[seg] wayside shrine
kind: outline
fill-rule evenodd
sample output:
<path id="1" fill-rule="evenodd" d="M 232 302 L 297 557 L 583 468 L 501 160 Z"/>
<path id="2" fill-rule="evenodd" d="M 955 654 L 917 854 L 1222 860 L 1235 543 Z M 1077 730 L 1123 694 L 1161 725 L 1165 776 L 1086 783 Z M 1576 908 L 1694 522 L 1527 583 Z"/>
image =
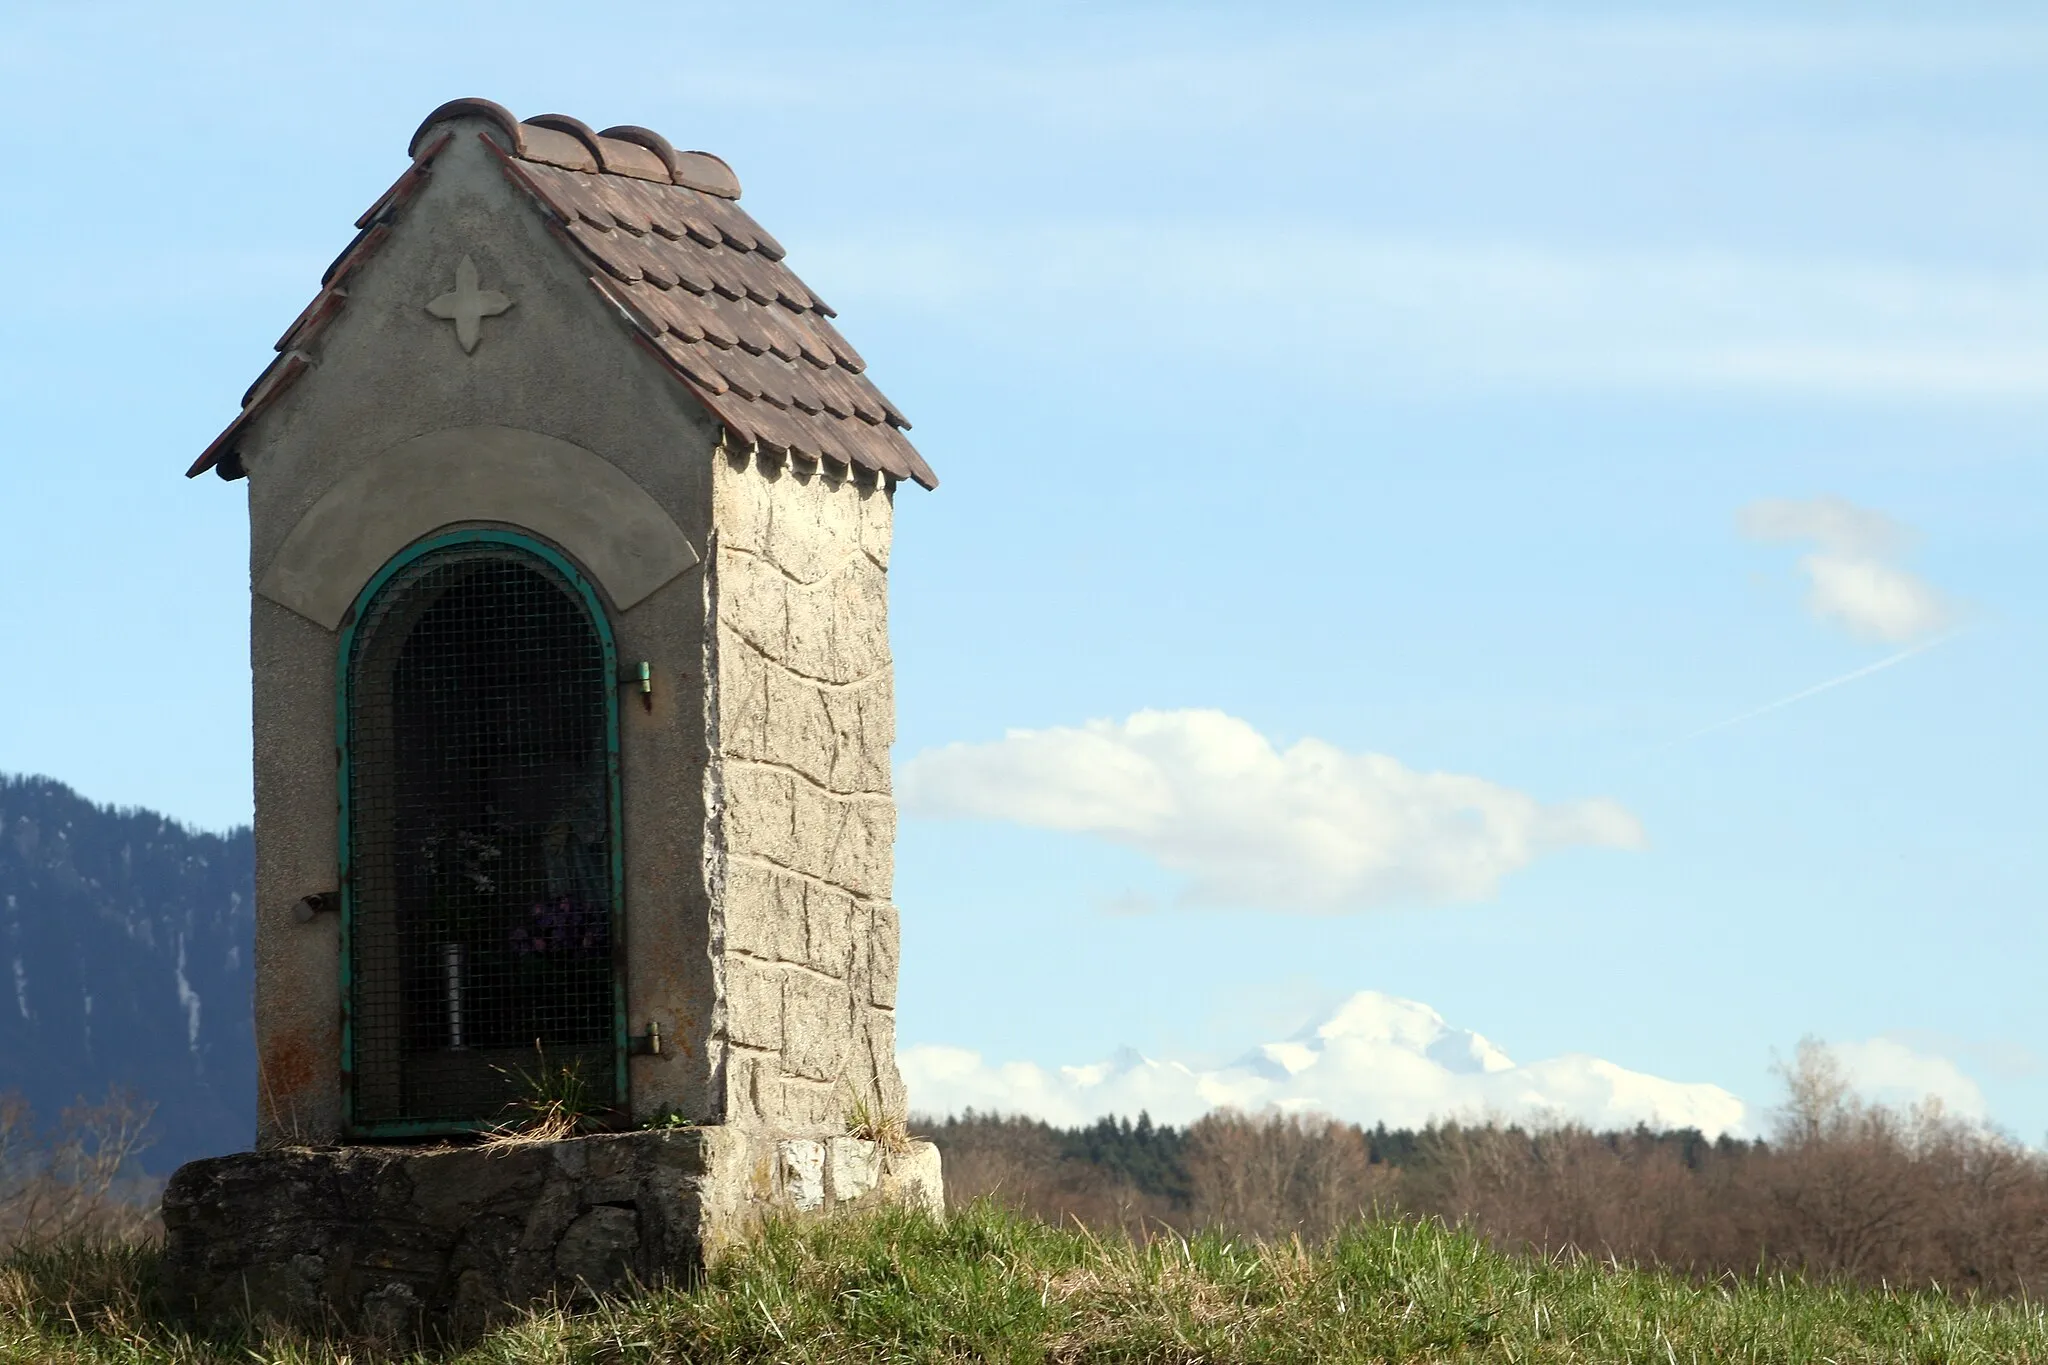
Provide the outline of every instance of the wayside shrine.
<path id="1" fill-rule="evenodd" d="M 165 1197 L 171 1288 L 205 1312 L 257 1310 L 402 1335 L 464 1333 L 523 1300 L 685 1275 L 767 1209 L 809 1210 L 888 1198 L 938 1205 L 937 1152 L 902 1135 L 905 1098 L 894 1057 L 898 919 L 891 903 L 893 694 L 886 591 L 895 490 L 937 481 L 821 301 L 744 209 L 726 163 L 634 126 L 597 131 L 565 115 L 519 120 L 488 100 L 464 99 L 437 108 L 412 138 L 410 166 L 370 208 L 231 423 L 189 471 L 246 481 L 250 513 L 257 887 L 258 1150 L 183 1167 Z M 506 1141 L 507 1126 L 547 1103 L 579 1115 L 587 1137 Z"/>

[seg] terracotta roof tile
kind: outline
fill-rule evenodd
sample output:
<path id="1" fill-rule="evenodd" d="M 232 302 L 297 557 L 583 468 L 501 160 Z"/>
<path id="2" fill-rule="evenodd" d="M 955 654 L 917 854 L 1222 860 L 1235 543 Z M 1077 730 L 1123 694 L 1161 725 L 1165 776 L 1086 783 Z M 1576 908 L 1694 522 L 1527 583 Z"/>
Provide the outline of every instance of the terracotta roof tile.
<path id="1" fill-rule="evenodd" d="M 703 351 L 673 335 L 663 335 L 658 342 L 658 348 L 671 363 L 698 388 L 713 396 L 725 393 L 729 387 L 715 368 L 709 364 Z"/>
<path id="2" fill-rule="evenodd" d="M 667 172 L 663 175 L 645 175 L 641 178 L 668 182 L 728 200 L 736 200 L 741 194 L 738 179 L 722 159 L 705 152 L 679 152 L 661 134 L 637 125 L 619 125 L 602 130 L 599 137 L 627 142 L 651 152 Z M 635 173 L 607 165 L 606 170 L 618 169 L 625 174 Z"/>
<path id="3" fill-rule="evenodd" d="M 573 171 L 596 172 L 598 165 L 595 150 L 573 134 L 531 123 L 521 124 L 520 156 L 524 159 L 535 161 Z"/>
<path id="4" fill-rule="evenodd" d="M 754 244 L 751 248 L 770 260 L 781 261 L 786 253 L 779 242 L 756 222 L 748 213 L 735 202 L 719 201 L 726 219 L 752 238 Z"/>
<path id="5" fill-rule="evenodd" d="M 305 309 L 275 344 L 275 349 L 280 352 L 301 348 L 310 344 L 333 318 L 339 314 L 348 297 L 345 288 L 331 287 L 322 291 Z"/>
<path id="6" fill-rule="evenodd" d="M 729 200 L 737 200 L 741 194 L 740 183 L 728 164 L 715 155 L 699 151 L 678 152 L 674 180 L 677 185 Z"/>
<path id="7" fill-rule="evenodd" d="M 346 280 L 351 273 L 370 257 L 390 234 L 388 221 L 379 221 L 361 231 L 324 271 L 320 281 L 323 287 L 337 286 Z"/>
<path id="8" fill-rule="evenodd" d="M 668 185 L 672 184 L 672 174 L 658 155 L 638 145 L 600 135 L 598 139 L 598 150 L 603 170 L 607 175 L 634 178 Z"/>
<path id="9" fill-rule="evenodd" d="M 495 124 L 510 146 L 518 148 L 521 124 L 504 106 L 481 98 L 467 97 L 448 101 L 431 112 L 415 131 L 407 149 L 407 155 L 422 159 L 421 145 L 440 124 L 462 117 L 479 117 Z"/>
<path id="10" fill-rule="evenodd" d="M 643 182 L 616 176 L 605 175 L 591 178 L 595 196 L 616 226 L 637 234 L 646 234 L 653 230 L 655 218 L 647 192 L 651 188 Z"/>
<path id="11" fill-rule="evenodd" d="M 661 178 L 674 183 L 677 162 L 677 154 L 672 144 L 658 132 L 636 125 L 617 125 L 601 130 L 599 136 L 634 144 L 654 154 L 666 171 Z"/>
<path id="12" fill-rule="evenodd" d="M 543 114 L 523 120 L 522 134 L 525 129 L 539 128 L 568 135 L 583 145 L 591 155 L 593 168 L 601 168 L 601 155 L 596 131 L 581 120 L 563 114 Z M 519 149 L 522 156 L 535 155 L 523 146 Z"/>
<path id="13" fill-rule="evenodd" d="M 492 126 L 482 136 L 513 183 L 533 197 L 550 218 L 566 248 L 584 258 L 591 282 L 651 353 L 662 359 L 726 429 L 726 442 L 937 485 L 936 477 L 902 433 L 910 423 L 867 379 L 865 362 L 829 320 L 836 314 L 784 264 L 784 248 L 737 203 L 740 183 L 723 161 L 705 152 L 681 152 L 650 130 L 625 124 L 598 132 L 566 115 L 543 115 L 520 123 L 496 103 L 456 100 L 434 111 L 413 139 L 415 163 L 357 223 L 363 231 L 328 270 L 323 291 L 278 342 L 282 354 L 252 389 L 243 412 L 191 469 L 239 476 L 232 440 L 251 417 L 314 363 L 305 350 L 348 301 L 343 281 L 385 240 L 391 223 L 431 173 L 431 162 L 449 143 L 450 131 L 431 136 L 436 126 L 456 118 L 481 118 Z"/>
<path id="14" fill-rule="evenodd" d="M 356 220 L 355 225 L 358 229 L 368 228 L 373 223 L 390 217 L 425 184 L 427 176 L 426 166 L 447 144 L 453 136 L 453 131 L 443 133 L 418 154 L 414 165 Z"/>

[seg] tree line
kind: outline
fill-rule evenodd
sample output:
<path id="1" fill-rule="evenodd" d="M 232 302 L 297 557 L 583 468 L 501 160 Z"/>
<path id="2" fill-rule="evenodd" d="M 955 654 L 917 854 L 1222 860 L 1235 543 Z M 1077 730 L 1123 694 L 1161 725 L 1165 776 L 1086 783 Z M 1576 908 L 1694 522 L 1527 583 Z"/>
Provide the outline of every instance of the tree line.
<path id="1" fill-rule="evenodd" d="M 987 1197 L 1052 1221 L 1143 1236 L 1213 1229 L 1266 1238 L 1322 1239 L 1361 1215 L 1433 1217 L 1469 1225 L 1501 1247 L 1551 1254 L 1567 1249 L 1706 1276 L 1783 1270 L 1874 1284 L 1934 1286 L 1953 1293 L 2022 1294 L 2048 1286 L 2048 1156 L 1929 1102 L 1904 1110 L 1857 1097 L 1826 1048 L 1807 1042 L 1785 1072 L 1786 1096 L 1764 1138 L 1708 1138 L 1696 1130 L 1596 1132 L 1582 1126 L 1441 1122 L 1418 1130 L 1371 1128 L 1306 1114 L 1216 1112 L 1184 1127 L 1110 1118 L 1067 1130 L 1026 1118 L 972 1113 L 913 1125 L 943 1150 L 949 1204 Z"/>

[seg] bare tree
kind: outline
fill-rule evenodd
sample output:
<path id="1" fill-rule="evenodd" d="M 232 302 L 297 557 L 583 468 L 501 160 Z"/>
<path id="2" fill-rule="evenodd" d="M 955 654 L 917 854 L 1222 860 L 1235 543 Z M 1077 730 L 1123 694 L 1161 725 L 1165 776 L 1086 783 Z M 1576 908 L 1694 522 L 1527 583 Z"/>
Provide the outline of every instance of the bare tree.
<path id="1" fill-rule="evenodd" d="M 1163 1228 L 1185 1229 L 1185 1210 L 1092 1163 L 1073 1159 L 1064 1153 L 1061 1131 L 1030 1118 L 970 1114 L 940 1122 L 918 1118 L 913 1124 L 942 1148 L 947 1203 L 957 1207 L 985 1197 L 1052 1223 L 1080 1222 L 1088 1227 L 1145 1236 Z"/>
<path id="2" fill-rule="evenodd" d="M 143 1232 L 154 1216 L 145 1198 L 135 1160 L 149 1143 L 148 1128 L 155 1106 L 115 1087 L 98 1103 L 79 1102 L 63 1110 L 54 1126 L 39 1126 L 26 1099 L 16 1092 L 0 1093 L 0 1249 L 85 1236 L 119 1238 Z"/>
<path id="3" fill-rule="evenodd" d="M 1391 1172 L 1372 1165 L 1361 1129 L 1318 1115 L 1269 1113 L 1252 1117 L 1233 1110 L 1219 1110 L 1189 1128 L 1189 1171 L 1195 1192 L 1195 1217 L 1205 1225 L 1261 1236 L 1299 1235 L 1320 1238 L 1371 1210 L 1390 1193 Z"/>

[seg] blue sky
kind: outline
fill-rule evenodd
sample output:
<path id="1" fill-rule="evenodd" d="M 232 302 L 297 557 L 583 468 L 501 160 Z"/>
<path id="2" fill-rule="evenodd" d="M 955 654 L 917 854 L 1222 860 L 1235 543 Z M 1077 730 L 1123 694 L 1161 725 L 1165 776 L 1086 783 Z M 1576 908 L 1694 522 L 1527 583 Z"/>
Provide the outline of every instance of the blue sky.
<path id="1" fill-rule="evenodd" d="M 1055 1068 L 1133 1048 L 1201 1070 L 1318 1021 L 1363 990 L 1423 1002 L 1522 1061 L 1578 1053 L 1769 1103 L 1772 1059 L 1808 1033 L 1844 1044 L 1872 1084 L 1929 1085 L 2036 1142 L 2048 1131 L 2042 600 L 2048 560 L 2048 26 L 2020 7 L 1606 7 L 920 6 L 852 7 L 355 5 L 344 25 L 304 7 L 29 4 L 0 14 L 0 111 L 14 135 L 0 242 L 0 397 L 9 415 L 0 510 L 0 770 L 50 772 L 91 795 L 220 825 L 247 819 L 246 537 L 239 489 L 178 476 L 223 423 L 429 108 L 456 94 L 655 129 L 728 158 L 798 269 L 834 306 L 945 484 L 901 496 L 895 580 L 906 1043 Z M 1291 798 L 1227 801 L 1244 772 L 1202 758 L 1234 734 L 1302 757 Z M 1337 841 L 1401 837 L 1312 881 L 1324 781 L 1338 783 Z M 1497 837 L 1458 882 L 1416 861 L 1476 824 Z M 1469 776 L 1498 812 L 1439 802 L 1399 773 Z M 1135 824 L 1103 773 L 1136 765 L 1162 806 Z M 1709 727 L 1920 646 L 1909 658 L 1738 724 Z M 1144 711 L 1186 742 L 1164 759 L 1131 736 Z M 1630 825 L 1572 824 L 1585 801 Z"/>

